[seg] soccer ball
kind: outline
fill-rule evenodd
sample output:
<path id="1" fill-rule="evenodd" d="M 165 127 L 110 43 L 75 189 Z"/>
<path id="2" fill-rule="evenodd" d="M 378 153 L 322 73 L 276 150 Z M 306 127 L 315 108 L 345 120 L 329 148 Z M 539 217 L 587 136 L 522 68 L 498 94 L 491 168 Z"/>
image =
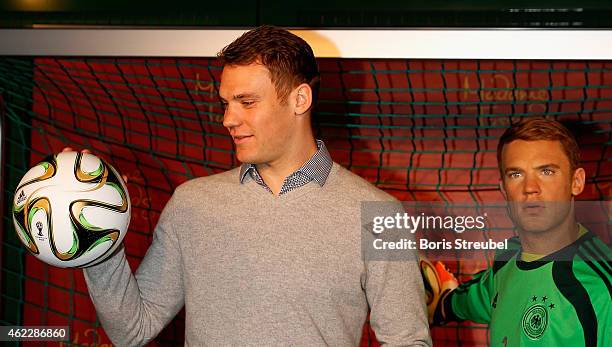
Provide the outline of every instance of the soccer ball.
<path id="1" fill-rule="evenodd" d="M 128 190 L 119 173 L 105 161 L 91 154 L 74 152 L 64 152 L 48 157 L 30 169 L 20 181 L 15 192 L 12 210 L 16 233 L 29 252 L 39 259 L 51 265 L 64 268 L 73 267 L 87 267 L 101 262 L 113 253 L 119 246 L 128 228 L 131 208 Z"/>

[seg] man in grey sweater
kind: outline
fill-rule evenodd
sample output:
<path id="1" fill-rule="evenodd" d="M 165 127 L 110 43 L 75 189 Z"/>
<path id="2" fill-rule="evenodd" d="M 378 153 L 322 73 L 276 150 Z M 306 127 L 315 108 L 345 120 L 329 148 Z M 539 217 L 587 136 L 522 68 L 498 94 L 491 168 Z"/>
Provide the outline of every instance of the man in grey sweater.
<path id="1" fill-rule="evenodd" d="M 319 72 L 312 50 L 306 42 L 285 30 L 264 26 L 246 33 L 224 49 L 219 56 L 224 66 L 219 94 L 225 107 L 224 124 L 234 141 L 241 167 L 216 175 L 194 179 L 179 186 L 165 207 L 155 229 L 153 242 L 135 274 L 131 273 L 123 249 L 103 263 L 84 270 L 89 290 L 104 328 L 113 342 L 119 346 L 143 345 L 155 337 L 184 305 L 186 313 L 185 346 L 252 345 L 358 346 L 367 311 L 371 308 L 371 324 L 380 342 L 389 346 L 431 346 L 423 297 L 422 281 L 416 261 L 365 261 L 361 253 L 361 229 L 360 207 L 362 201 L 394 201 L 392 197 L 332 161 L 324 143 L 314 139 L 310 119 L 319 84 Z"/>

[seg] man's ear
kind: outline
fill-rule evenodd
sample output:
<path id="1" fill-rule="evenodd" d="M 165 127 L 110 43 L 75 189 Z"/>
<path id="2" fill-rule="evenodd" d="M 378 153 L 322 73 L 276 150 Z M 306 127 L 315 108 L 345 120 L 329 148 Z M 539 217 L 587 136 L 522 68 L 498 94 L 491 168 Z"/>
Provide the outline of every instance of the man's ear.
<path id="1" fill-rule="evenodd" d="M 306 83 L 302 83 L 295 89 L 294 109 L 295 115 L 302 115 L 309 111 L 312 105 L 313 100 L 312 99 L 312 90 L 310 86 Z"/>
<path id="2" fill-rule="evenodd" d="M 572 191 L 572 195 L 575 196 L 579 195 L 584 190 L 585 184 L 585 170 L 582 168 L 577 168 L 574 173 L 572 178 L 571 187 Z"/>

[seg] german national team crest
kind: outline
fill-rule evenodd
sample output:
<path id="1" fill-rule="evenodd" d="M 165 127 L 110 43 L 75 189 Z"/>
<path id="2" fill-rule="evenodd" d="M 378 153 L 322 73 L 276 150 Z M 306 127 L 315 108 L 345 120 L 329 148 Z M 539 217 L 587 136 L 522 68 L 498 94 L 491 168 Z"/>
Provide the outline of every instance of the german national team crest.
<path id="1" fill-rule="evenodd" d="M 524 313 L 522 319 L 522 328 L 524 333 L 532 340 L 537 340 L 542 337 L 548 325 L 549 319 L 549 310 L 555 309 L 555 305 L 551 302 L 547 302 L 548 298 L 545 296 L 540 297 L 536 296 L 533 296 L 530 301 L 530 306 Z"/>

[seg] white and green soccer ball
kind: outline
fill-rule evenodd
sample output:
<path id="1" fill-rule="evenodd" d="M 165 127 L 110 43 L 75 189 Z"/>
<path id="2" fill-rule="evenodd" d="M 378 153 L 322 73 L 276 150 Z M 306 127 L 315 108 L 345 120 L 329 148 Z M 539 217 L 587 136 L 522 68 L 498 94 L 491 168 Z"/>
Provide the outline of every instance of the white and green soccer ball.
<path id="1" fill-rule="evenodd" d="M 114 252 L 119 246 L 127 231 L 130 219 L 131 206 L 127 188 L 119 173 L 105 161 L 91 154 L 74 152 L 64 152 L 48 157 L 30 169 L 21 180 L 15 192 L 12 210 L 16 233 L 29 252 L 42 261 L 51 265 L 64 268 L 85 267 L 100 263 Z"/>

